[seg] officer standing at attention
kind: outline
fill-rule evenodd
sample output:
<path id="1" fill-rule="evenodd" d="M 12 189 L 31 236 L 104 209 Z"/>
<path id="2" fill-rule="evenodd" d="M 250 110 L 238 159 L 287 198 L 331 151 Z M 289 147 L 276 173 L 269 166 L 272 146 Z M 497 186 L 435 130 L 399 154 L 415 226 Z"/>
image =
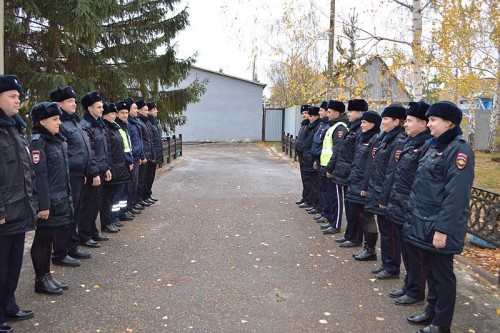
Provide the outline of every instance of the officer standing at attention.
<path id="1" fill-rule="evenodd" d="M 389 292 L 389 296 L 395 298 L 394 302 L 398 305 L 409 305 L 422 301 L 425 296 L 425 277 L 422 256 L 423 258 L 422 250 L 404 242 L 402 231 L 403 224 L 406 220 L 406 210 L 408 198 L 412 187 L 416 171 L 420 160 L 427 150 L 428 146 L 424 143 L 432 137 L 427 127 L 427 119 L 425 114 L 430 106 L 421 100 L 420 102 L 410 102 L 409 107 L 406 112 L 407 116 L 405 124 L 405 130 L 408 135 L 403 149 L 399 157 L 399 161 L 394 176 L 394 183 L 391 191 L 386 214 L 387 219 L 394 224 L 394 229 L 401 249 L 401 253 L 406 272 L 403 288 Z"/>
<path id="2" fill-rule="evenodd" d="M 79 235 L 80 241 L 83 246 L 94 248 L 100 247 L 99 241 L 109 240 L 109 238 L 102 236 L 96 226 L 96 219 L 99 212 L 102 196 L 102 185 L 104 181 L 109 181 L 113 178 L 109 167 L 107 142 L 104 129 L 105 127 L 101 118 L 103 111 L 103 105 L 102 98 L 99 93 L 94 91 L 88 93 L 82 97 L 81 104 L 85 112 L 82 120 L 80 124 L 89 137 L 91 144 L 94 159 L 89 170 L 89 177 L 84 188 L 83 202 L 81 218 L 79 222 Z"/>
<path id="3" fill-rule="evenodd" d="M 154 182 L 157 168 L 162 168 L 164 161 L 164 156 L 162 140 L 162 129 L 160 123 L 158 119 L 158 110 L 156 102 L 148 102 L 147 105 L 149 113 L 148 117 L 151 131 L 152 141 L 155 159 L 154 161 L 148 161 L 152 163 L 149 168 L 147 177 L 146 182 L 145 192 L 143 195 L 145 202 L 157 202 L 158 198 L 152 196 L 152 186 Z"/>
<path id="4" fill-rule="evenodd" d="M 340 206 L 339 211 L 343 211 L 342 205 L 344 205 L 347 224 L 346 229 L 346 237 L 334 240 L 339 243 L 344 243 L 345 247 L 360 246 L 361 240 L 352 242 L 353 238 L 352 222 L 353 214 L 353 206 L 350 202 L 346 200 L 347 185 L 349 184 L 349 177 L 353 162 L 357 139 L 362 132 L 361 127 L 361 119 L 362 112 L 368 111 L 368 103 L 363 99 L 348 100 L 347 115 L 349 122 L 348 131 L 340 143 L 337 152 L 332 158 L 328 164 L 326 169 L 332 176 L 331 181 L 339 186 L 343 187 L 344 201 L 337 201 Z"/>
<path id="5" fill-rule="evenodd" d="M 300 205 L 304 207 L 309 207 L 310 184 L 305 182 L 306 178 L 304 178 L 304 174 L 302 162 L 303 154 L 303 147 L 306 131 L 309 124 L 309 120 L 308 109 L 309 105 L 302 105 L 300 108 L 302 119 L 301 126 L 298 133 L 296 146 L 295 150 L 298 158 L 300 170 L 301 179 L 303 187 L 301 199 L 296 201 L 296 204 Z"/>
<path id="6" fill-rule="evenodd" d="M 331 171 L 327 167 L 331 160 L 335 160 L 338 156 L 338 149 L 342 140 L 349 130 L 347 130 L 348 118 L 344 115 L 345 109 L 345 103 L 335 100 L 330 100 L 328 104 L 328 123 L 329 127 L 323 139 L 322 149 L 319 166 L 320 170 L 320 179 L 322 183 L 323 193 L 324 210 L 323 214 L 330 224 L 323 227 L 323 234 L 335 234 L 340 232 L 343 212 L 342 209 L 343 196 L 342 187 L 331 181 Z"/>
<path id="7" fill-rule="evenodd" d="M 432 104 L 426 114 L 429 119 L 428 126 L 433 137 L 430 143 L 430 147 L 420 162 L 409 198 L 407 218 L 404 227 L 404 237 L 407 242 L 423 250 L 428 289 L 427 306 L 424 312 L 406 319 L 412 324 L 430 324 L 417 333 L 445 333 L 450 331 L 456 299 L 456 279 L 453 269 L 453 256 L 462 252 L 467 228 L 467 222 L 470 211 L 469 203 L 474 176 L 474 155 L 468 143 L 462 138 L 460 125 L 462 118 L 462 112 L 455 104 L 444 101 Z"/>
<path id="8" fill-rule="evenodd" d="M 35 180 L 28 148 L 28 143 L 25 135 L 26 125 L 19 115 L 19 109 L 20 101 L 19 97 L 22 87 L 16 75 L 0 75 L 0 332 L 5 333 L 13 332 L 12 327 L 5 322 L 33 318 L 34 312 L 30 310 L 20 310 L 14 295 L 18 282 L 22 265 L 25 239 L 25 233 L 35 228 L 37 205 L 34 195 Z"/>
<path id="9" fill-rule="evenodd" d="M 91 258 L 91 253 L 86 251 L 82 251 L 78 249 L 79 242 L 78 229 L 78 223 L 80 219 L 84 186 L 86 179 L 92 160 L 92 151 L 87 133 L 81 129 L 79 116 L 76 112 L 76 94 L 71 86 L 54 88 L 50 93 L 51 102 L 57 102 L 62 114 L 60 118 L 61 122 L 59 133 L 65 137 L 67 145 L 70 173 L 70 181 L 73 201 L 74 213 L 67 235 L 56 235 L 52 260 L 52 264 L 73 267 L 81 265 L 79 259 Z"/>
<path id="10" fill-rule="evenodd" d="M 50 272 L 50 265 L 52 248 L 56 235 L 67 235 L 69 227 L 73 220 L 73 208 L 71 194 L 67 145 L 63 136 L 59 134 L 61 110 L 55 102 L 42 102 L 35 105 L 30 112 L 30 118 L 33 125 L 30 148 L 34 171 L 36 177 L 38 208 L 38 216 L 37 227 L 30 252 L 35 273 L 35 292 L 51 295 L 62 294 L 68 287 L 67 283 L 62 283 L 53 278 Z"/>
<path id="11" fill-rule="evenodd" d="M 143 197 L 145 192 L 147 175 L 151 164 L 148 164 L 149 161 L 154 161 L 155 158 L 151 134 L 151 130 L 148 117 L 149 113 L 148 109 L 147 104 L 144 99 L 140 99 L 136 102 L 138 113 L 138 123 L 141 127 L 141 134 L 145 159 L 144 163 L 139 166 L 138 184 L 136 196 L 136 203 L 143 207 L 147 207 L 151 206 L 154 202 L 145 201 Z"/>

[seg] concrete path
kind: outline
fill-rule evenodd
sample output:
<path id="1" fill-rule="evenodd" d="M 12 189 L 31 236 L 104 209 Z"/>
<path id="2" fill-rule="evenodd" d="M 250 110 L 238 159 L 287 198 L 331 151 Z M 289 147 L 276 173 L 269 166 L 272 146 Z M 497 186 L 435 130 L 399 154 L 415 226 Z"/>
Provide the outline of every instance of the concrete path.
<path id="1" fill-rule="evenodd" d="M 111 240 L 92 252 L 94 258 L 82 261 L 80 268 L 65 268 L 53 266 L 55 277 L 70 284 L 70 289 L 61 296 L 38 295 L 33 292 L 33 270 L 30 257 L 26 254 L 17 297 L 23 308 L 36 310 L 35 318 L 13 324 L 16 332 L 324 332 L 414 332 L 421 327 L 406 324 L 406 316 L 422 312 L 424 304 L 409 307 L 395 306 L 386 293 L 400 286 L 402 280 L 378 281 L 370 272 L 377 262 L 363 263 L 352 260 L 352 249 L 340 249 L 331 236 L 323 236 L 313 219 L 293 203 L 301 191 L 299 171 L 290 164 L 277 158 L 259 144 L 208 144 L 185 147 L 183 159 L 156 180 L 154 192 L 161 200 L 132 222 L 127 222 L 120 233 L 111 235 Z M 464 267 L 457 267 L 458 297 L 452 332 L 498 332 L 500 303 L 496 287 L 481 283 Z"/>

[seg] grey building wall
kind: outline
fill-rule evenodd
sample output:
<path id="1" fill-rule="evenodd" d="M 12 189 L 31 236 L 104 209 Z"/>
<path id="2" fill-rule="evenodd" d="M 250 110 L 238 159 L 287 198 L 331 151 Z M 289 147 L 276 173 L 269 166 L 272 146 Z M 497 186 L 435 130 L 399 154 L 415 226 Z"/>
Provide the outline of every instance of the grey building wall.
<path id="1" fill-rule="evenodd" d="M 183 134 L 183 141 L 262 141 L 262 101 L 264 84 L 261 84 L 195 67 L 191 69 L 189 77 L 179 87 L 185 87 L 196 79 L 208 79 L 207 90 L 198 103 L 188 105 L 185 115 L 187 119 L 187 124 L 176 128 L 176 134 Z"/>
<path id="2" fill-rule="evenodd" d="M 489 126 L 492 112 L 489 110 L 476 110 L 474 114 L 475 114 L 475 150 L 485 150 L 488 148 L 488 144 Z M 469 123 L 468 118 L 468 110 L 462 110 L 464 114 L 461 126 L 464 133 L 463 136 L 465 140 L 468 140 Z"/>

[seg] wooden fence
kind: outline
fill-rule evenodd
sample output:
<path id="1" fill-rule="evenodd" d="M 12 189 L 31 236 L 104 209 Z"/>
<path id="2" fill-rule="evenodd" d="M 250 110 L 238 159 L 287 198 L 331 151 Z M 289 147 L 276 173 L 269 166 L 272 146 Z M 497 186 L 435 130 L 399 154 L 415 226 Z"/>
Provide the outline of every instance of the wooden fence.
<path id="1" fill-rule="evenodd" d="M 164 139 L 163 138 L 163 143 L 164 159 L 166 164 L 170 164 L 172 160 L 177 158 L 178 157 L 182 156 L 182 150 L 183 146 L 182 139 L 182 134 L 180 134 L 177 138 L 174 134 L 172 137 L 168 137 Z"/>

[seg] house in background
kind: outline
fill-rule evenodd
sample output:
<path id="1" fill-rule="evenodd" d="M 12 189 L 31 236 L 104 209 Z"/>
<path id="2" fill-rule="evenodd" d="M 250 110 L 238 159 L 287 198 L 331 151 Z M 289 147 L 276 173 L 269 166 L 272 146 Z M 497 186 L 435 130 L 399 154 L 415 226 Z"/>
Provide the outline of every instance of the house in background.
<path id="1" fill-rule="evenodd" d="M 206 91 L 198 103 L 190 104 L 184 114 L 187 118 L 186 124 L 176 128 L 175 133 L 183 135 L 183 140 L 188 142 L 233 141 L 261 141 L 262 135 L 262 122 L 263 112 L 262 105 L 264 84 L 197 67 L 192 67 L 189 76 L 178 86 L 183 87 L 198 79 L 202 80 L 207 79 Z"/>

